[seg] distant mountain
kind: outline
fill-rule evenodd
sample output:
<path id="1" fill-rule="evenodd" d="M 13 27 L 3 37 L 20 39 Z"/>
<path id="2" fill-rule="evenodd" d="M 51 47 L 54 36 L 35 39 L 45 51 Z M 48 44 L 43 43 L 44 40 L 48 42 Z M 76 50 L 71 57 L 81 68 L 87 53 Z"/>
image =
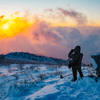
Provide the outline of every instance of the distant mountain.
<path id="1" fill-rule="evenodd" d="M 66 61 L 64 60 L 55 58 L 43 56 L 38 55 L 25 52 L 12 52 L 10 53 L 9 53 L 5 55 L 0 55 L 1 62 L 0 60 L 1 63 L 5 62 L 10 63 L 44 63 L 47 64 L 45 63 L 50 64 L 66 64 Z"/>

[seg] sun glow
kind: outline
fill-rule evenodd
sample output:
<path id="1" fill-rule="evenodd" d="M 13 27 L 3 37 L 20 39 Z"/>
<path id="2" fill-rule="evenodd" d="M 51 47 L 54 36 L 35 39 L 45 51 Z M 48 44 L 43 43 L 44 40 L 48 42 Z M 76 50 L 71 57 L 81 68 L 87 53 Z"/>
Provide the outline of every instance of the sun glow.
<path id="1" fill-rule="evenodd" d="M 5 25 L 4 23 L 3 29 L 5 30 L 9 29 L 9 24 L 7 22 Z"/>
<path id="2" fill-rule="evenodd" d="M 20 16 L 13 14 L 7 17 L 8 16 L 1 16 L 0 19 L 0 38 L 6 38 L 16 36 L 16 35 L 21 33 L 25 33 L 26 30 L 31 27 L 34 22 L 32 19 L 31 21 L 25 16 Z"/>

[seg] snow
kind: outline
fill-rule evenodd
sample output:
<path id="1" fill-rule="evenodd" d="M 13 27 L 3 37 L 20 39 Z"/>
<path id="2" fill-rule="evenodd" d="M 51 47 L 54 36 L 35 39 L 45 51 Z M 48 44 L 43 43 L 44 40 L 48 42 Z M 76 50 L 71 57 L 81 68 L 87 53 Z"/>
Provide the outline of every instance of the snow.
<path id="1" fill-rule="evenodd" d="M 38 91 L 31 95 L 27 97 L 26 98 L 25 100 L 29 99 L 30 98 L 32 99 L 30 100 L 35 100 L 35 98 L 40 97 L 44 97 L 46 95 L 52 94 L 57 92 L 59 91 L 55 88 L 55 84 L 51 85 L 49 85 L 44 87 Z"/>
<path id="2" fill-rule="evenodd" d="M 100 52 L 98 52 L 94 54 L 91 56 L 96 56 L 100 55 Z"/>
<path id="3" fill-rule="evenodd" d="M 94 67 L 97 68 L 98 66 L 93 58 L 91 58 L 91 61 Z"/>
<path id="4" fill-rule="evenodd" d="M 87 77 L 90 73 L 89 69 L 90 70 L 91 70 L 91 73 L 93 73 L 91 69 L 87 67 L 82 67 L 82 70 L 85 77 L 82 79 L 81 80 L 78 73 L 78 79 L 76 82 L 72 82 L 72 73 L 70 68 L 69 70 L 67 66 L 61 66 L 57 65 L 55 66 L 51 65 L 37 64 L 34 65 L 30 64 L 23 65 L 23 69 L 20 69 L 19 65 L 15 65 L 11 64 L 13 65 L 5 65 L 0 65 L 0 100 L 100 100 L 100 79 L 97 83 L 95 80 L 95 79 Z M 60 75 L 61 74 L 66 77 L 60 79 Z M 10 67 L 10 72 L 9 70 Z M 58 72 L 60 73 L 57 73 Z"/>

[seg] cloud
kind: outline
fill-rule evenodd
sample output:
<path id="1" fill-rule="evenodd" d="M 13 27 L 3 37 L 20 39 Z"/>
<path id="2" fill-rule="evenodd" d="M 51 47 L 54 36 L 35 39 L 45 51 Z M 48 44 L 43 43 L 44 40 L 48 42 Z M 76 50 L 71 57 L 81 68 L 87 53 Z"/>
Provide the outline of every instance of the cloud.
<path id="1" fill-rule="evenodd" d="M 75 20 L 78 26 L 79 25 L 86 25 L 87 23 L 87 19 L 86 15 L 82 13 L 72 9 L 68 10 L 69 9 L 60 8 L 55 9 L 57 10 L 51 9 L 47 9 L 44 11 L 49 12 L 49 16 L 53 18 L 56 18 L 62 20 L 63 18 L 66 22 L 66 18 L 68 17 Z"/>
<path id="2" fill-rule="evenodd" d="M 44 40 L 44 43 L 50 42 L 53 43 L 57 43 L 61 41 L 62 40 L 61 37 L 60 38 L 58 34 L 57 36 L 57 31 L 51 26 L 47 23 L 43 21 L 44 22 L 40 22 L 37 27 L 33 32 L 33 35 L 34 39 L 38 40 L 36 41 L 40 41 Z"/>
<path id="3" fill-rule="evenodd" d="M 63 15 L 67 17 L 68 16 L 76 20 L 79 25 L 83 25 L 86 24 L 87 20 L 86 16 L 81 13 L 74 10 L 69 10 L 61 8 L 58 8 L 58 9 Z"/>
<path id="4" fill-rule="evenodd" d="M 36 40 L 36 43 L 38 43 L 38 48 L 41 48 L 45 51 L 43 52 L 45 55 L 45 52 L 48 56 L 59 57 L 66 59 L 67 59 L 68 52 L 77 45 L 80 45 L 82 47 L 82 51 L 84 54 L 84 61 L 87 62 L 89 61 L 90 55 L 92 55 L 92 54 L 97 52 L 100 51 L 100 47 L 98 46 L 100 42 L 100 28 L 96 27 L 83 27 L 79 28 L 63 27 L 54 27 L 45 22 L 40 22 L 35 30 L 34 29 L 33 36 L 34 37 L 33 40 L 37 39 Z M 41 43 L 41 47 L 40 45 Z"/>
<path id="5" fill-rule="evenodd" d="M 53 12 L 55 10 L 51 9 L 45 9 L 46 12 Z"/>
<path id="6" fill-rule="evenodd" d="M 69 29 L 72 31 L 70 33 L 70 31 L 68 32 L 66 27 L 66 30 L 65 30 L 65 26 L 64 28 L 61 29 L 64 30 L 66 31 L 65 32 L 63 31 L 61 33 L 64 37 L 64 38 L 66 45 L 66 51 L 69 51 L 65 53 L 69 54 L 67 53 L 69 52 L 72 47 L 73 49 L 76 45 L 80 45 L 82 47 L 82 51 L 84 55 L 84 62 L 90 62 L 90 57 L 91 55 L 97 53 L 95 52 L 100 52 L 100 46 L 99 48 L 100 38 L 100 27 L 96 27 L 92 28 L 94 27 L 90 27 L 84 28 L 84 27 L 80 29 L 76 28 Z M 89 35 L 86 35 L 87 34 Z"/>

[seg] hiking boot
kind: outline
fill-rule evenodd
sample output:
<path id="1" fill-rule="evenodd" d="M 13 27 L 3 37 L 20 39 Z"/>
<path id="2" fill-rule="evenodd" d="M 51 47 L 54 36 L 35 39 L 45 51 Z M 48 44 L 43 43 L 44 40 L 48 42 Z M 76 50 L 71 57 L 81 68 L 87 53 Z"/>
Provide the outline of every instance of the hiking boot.
<path id="1" fill-rule="evenodd" d="M 78 79 L 73 79 L 70 81 L 74 82 Z"/>

